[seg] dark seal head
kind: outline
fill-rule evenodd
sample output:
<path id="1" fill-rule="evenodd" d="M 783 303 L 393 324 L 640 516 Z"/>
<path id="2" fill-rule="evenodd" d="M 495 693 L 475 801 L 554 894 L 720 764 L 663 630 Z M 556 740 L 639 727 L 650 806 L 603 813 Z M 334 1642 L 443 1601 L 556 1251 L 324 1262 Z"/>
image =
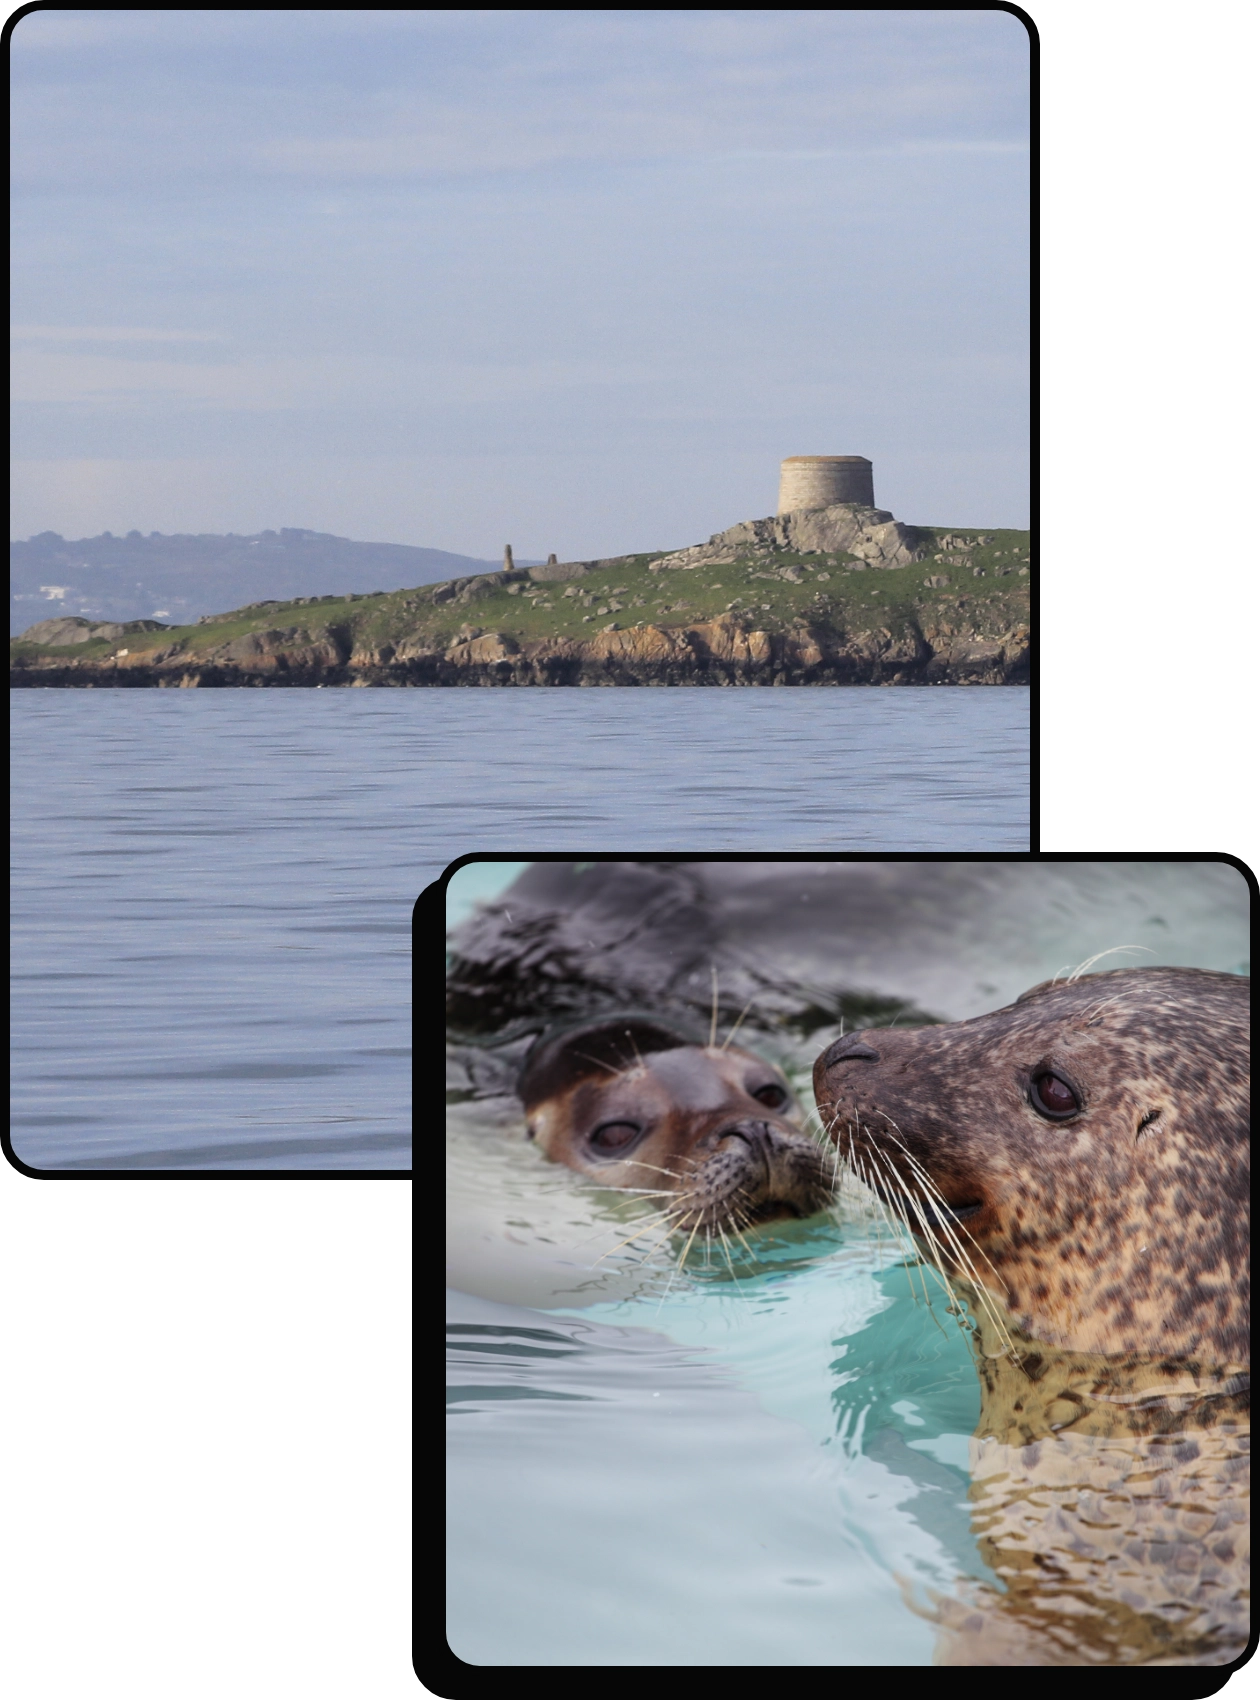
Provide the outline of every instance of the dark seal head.
<path id="1" fill-rule="evenodd" d="M 832 1200 L 832 1161 L 801 1128 L 801 1110 L 785 1077 L 777 1068 L 740 1047 L 710 1044 L 647 1017 L 631 1016 L 584 1022 L 544 1035 L 527 1054 L 517 1088 L 526 1110 L 528 1132 L 548 1156 L 612 1187 L 665 1192 L 665 1207 L 676 1229 L 706 1233 L 815 1214 Z"/>
<path id="2" fill-rule="evenodd" d="M 1173 1356 L 1223 1364 L 1249 1363 L 1249 980 L 1225 974 L 1176 967 L 1095 974 L 1034 987 L 1011 1006 L 969 1021 L 910 1030 L 870 1029 L 835 1041 L 817 1060 L 813 1082 L 823 1124 L 854 1171 L 897 1205 L 915 1234 L 932 1241 L 947 1268 L 981 1282 L 1027 1337 L 1082 1352 Z"/>

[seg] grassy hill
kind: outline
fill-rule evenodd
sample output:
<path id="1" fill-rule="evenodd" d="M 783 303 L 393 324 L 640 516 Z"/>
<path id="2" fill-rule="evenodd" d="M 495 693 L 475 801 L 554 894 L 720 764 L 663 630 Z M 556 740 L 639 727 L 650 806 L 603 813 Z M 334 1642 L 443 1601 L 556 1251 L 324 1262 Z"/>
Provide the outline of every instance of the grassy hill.
<path id="1" fill-rule="evenodd" d="M 289 528 L 250 535 L 130 533 L 70 540 L 50 531 L 10 543 L 10 629 L 13 636 L 39 620 L 58 615 L 80 616 L 100 622 L 127 622 L 146 617 L 177 624 L 194 623 L 201 615 L 267 597 L 281 599 L 324 593 L 366 592 L 379 585 L 432 583 L 463 574 L 495 570 L 497 564 L 439 550 L 404 545 L 362 542 L 307 530 Z"/>
<path id="2" fill-rule="evenodd" d="M 1029 532 L 920 527 L 914 530 L 923 558 L 899 567 L 871 567 L 849 555 L 748 548 L 726 562 L 679 569 L 652 551 L 602 561 L 483 574 L 388 593 L 311 596 L 253 604 L 188 625 L 165 627 L 151 621 L 80 627 L 71 634 L 87 641 L 51 641 L 40 627 L 11 645 L 14 683 L 221 684 L 672 683 L 1026 683 L 1029 645 Z"/>

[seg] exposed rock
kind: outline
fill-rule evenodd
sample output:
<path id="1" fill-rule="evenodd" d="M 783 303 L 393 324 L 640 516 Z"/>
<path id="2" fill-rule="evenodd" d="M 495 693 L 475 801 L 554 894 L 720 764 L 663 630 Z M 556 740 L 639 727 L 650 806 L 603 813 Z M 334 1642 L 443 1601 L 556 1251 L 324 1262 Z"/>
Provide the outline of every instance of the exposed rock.
<path id="1" fill-rule="evenodd" d="M 80 616 L 62 616 L 38 622 L 20 634 L 20 640 L 58 647 L 83 643 L 95 638 L 102 638 L 112 641 L 128 633 L 168 629 L 162 623 L 152 620 L 140 620 L 122 623 L 110 622 L 94 623 Z"/>
<path id="2" fill-rule="evenodd" d="M 133 653 L 123 650 L 118 651 L 116 659 L 121 667 L 153 667 L 161 665 L 183 655 L 185 651 L 185 644 L 182 640 L 161 648 Z"/>
<path id="3" fill-rule="evenodd" d="M 831 507 L 743 522 L 711 537 L 709 543 L 670 553 L 649 564 L 649 570 L 684 569 L 723 565 L 752 550 L 787 550 L 798 553 L 849 553 L 873 566 L 900 567 L 926 557 L 926 542 L 922 533 L 896 520 L 890 512 L 851 504 L 838 504 Z"/>
<path id="4" fill-rule="evenodd" d="M 487 573 L 450 581 L 435 588 L 432 594 L 432 601 L 437 604 L 453 601 L 464 604 L 486 597 L 500 587 L 521 582 L 523 576 L 518 569 L 511 572 Z"/>
<path id="5" fill-rule="evenodd" d="M 772 658 L 771 638 L 762 630 L 747 631 L 740 620 L 731 613 L 725 613 L 716 619 L 690 628 L 693 641 L 700 650 L 719 660 L 765 662 Z"/>
<path id="6" fill-rule="evenodd" d="M 543 582 L 570 580 L 586 575 L 588 569 L 587 564 L 583 562 L 573 562 L 559 563 L 552 559 L 542 566 L 528 568 L 528 575 L 533 580 Z"/>
<path id="7" fill-rule="evenodd" d="M 300 612 L 323 597 L 254 605 L 200 623 L 234 623 L 235 632 L 154 641 L 153 649 L 116 645 L 126 632 L 167 632 L 159 621 L 108 623 L 68 615 L 39 622 L 16 648 L 43 651 L 12 655 L 12 683 L 92 686 L 357 685 L 844 685 L 1025 683 L 1031 647 L 1027 626 L 995 633 L 988 621 L 1023 617 L 955 597 L 922 599 L 918 613 L 895 598 L 864 612 L 872 630 L 845 630 L 843 620 L 861 614 L 863 597 L 846 609 L 822 593 L 823 581 L 845 582 L 846 572 L 899 566 L 926 558 L 929 545 L 943 564 L 971 566 L 975 538 L 915 532 L 881 509 L 840 505 L 736 525 L 702 545 L 647 561 L 639 555 L 477 575 L 416 589 L 385 608 L 335 614 L 335 625 L 268 627 L 267 621 Z M 572 582 L 563 593 L 583 608 L 582 623 L 607 622 L 591 633 L 528 638 L 465 623 L 453 634 L 434 609 L 444 605 L 448 614 L 505 586 L 543 610 L 561 602 L 547 581 L 579 580 L 602 569 L 594 589 Z M 737 560 L 766 586 L 731 601 L 722 615 L 704 619 L 686 594 L 674 601 L 655 591 L 656 613 L 692 621 L 685 626 L 639 624 L 622 630 L 616 617 L 624 608 L 647 609 L 637 571 L 725 567 Z M 812 577 L 820 588 L 808 612 L 782 608 L 788 629 L 761 630 L 753 596 L 768 594 L 769 582 L 807 585 Z M 825 573 L 784 556 L 784 551 L 840 557 Z M 88 659 L 81 651 L 91 638 L 107 639 L 112 653 Z M 932 568 L 926 585 L 944 590 L 951 581 Z M 996 570 L 1013 574 L 1021 551 Z M 938 622 L 920 631 L 919 617 Z M 239 633 L 248 622 L 266 629 Z"/>
<path id="8" fill-rule="evenodd" d="M 1004 660 L 1004 642 L 1000 639 L 973 638 L 956 640 L 950 647 L 948 658 L 951 667 L 998 664 Z"/>
<path id="9" fill-rule="evenodd" d="M 506 659 L 518 653 L 518 646 L 514 640 L 504 634 L 493 632 L 451 646 L 446 652 L 446 659 L 458 665 L 493 663 Z"/>
<path id="10" fill-rule="evenodd" d="M 243 634 L 199 657 L 205 663 L 236 668 L 248 673 L 305 672 L 343 665 L 346 655 L 346 644 L 337 642 L 330 634 L 314 637 L 305 628 L 291 627 Z M 152 656 L 138 657 L 135 664 L 152 663 Z"/>
<path id="11" fill-rule="evenodd" d="M 387 666 L 395 657 L 396 651 L 394 645 L 386 643 L 378 647 L 364 646 L 356 646 L 349 658 L 351 667 L 376 667 Z"/>
<path id="12" fill-rule="evenodd" d="M 19 635 L 21 640 L 52 646 L 65 646 L 88 642 L 93 635 L 92 624 L 84 618 L 67 616 L 49 619 L 37 623 Z"/>
<path id="13" fill-rule="evenodd" d="M 233 639 L 209 653 L 207 659 L 249 664 L 263 657 L 272 657 L 291 640 L 299 637 L 299 628 L 291 628 L 284 630 L 277 629 L 244 634 Z M 308 636 L 303 632 L 302 637 Z"/>
<path id="14" fill-rule="evenodd" d="M 395 650 L 394 659 L 398 662 L 404 662 L 426 657 L 441 655 L 445 652 L 442 644 L 426 631 L 421 630 L 401 640 Z"/>
<path id="15" fill-rule="evenodd" d="M 560 563 L 551 559 L 546 564 L 528 568 L 528 576 L 534 580 L 544 582 L 576 579 L 589 573 L 630 565 L 642 557 L 631 555 Z"/>

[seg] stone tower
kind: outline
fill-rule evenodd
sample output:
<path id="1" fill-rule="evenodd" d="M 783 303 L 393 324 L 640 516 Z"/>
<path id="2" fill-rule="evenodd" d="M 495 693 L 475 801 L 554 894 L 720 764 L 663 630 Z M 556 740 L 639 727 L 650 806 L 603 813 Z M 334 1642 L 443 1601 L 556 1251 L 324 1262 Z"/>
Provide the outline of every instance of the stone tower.
<path id="1" fill-rule="evenodd" d="M 793 456 L 782 461 L 777 514 L 783 514 L 827 507 L 841 502 L 874 507 L 872 462 L 863 456 L 845 456 Z"/>

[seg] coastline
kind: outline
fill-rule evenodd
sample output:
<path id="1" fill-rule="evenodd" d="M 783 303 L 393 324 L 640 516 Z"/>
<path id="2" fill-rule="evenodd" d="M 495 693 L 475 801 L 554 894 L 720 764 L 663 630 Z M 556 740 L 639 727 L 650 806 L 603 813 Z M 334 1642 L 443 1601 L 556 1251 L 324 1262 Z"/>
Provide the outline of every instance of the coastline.
<path id="1" fill-rule="evenodd" d="M 83 616 L 60 616 L 38 623 L 10 642 L 12 686 L 77 688 L 370 687 L 902 686 L 1027 685 L 1032 673 L 1030 534 L 903 526 L 881 510 L 841 507 L 744 523 L 690 548 L 481 574 L 400 590 L 264 601 L 171 628 L 151 619 L 95 623 Z"/>
<path id="2" fill-rule="evenodd" d="M 743 631 L 730 619 L 701 627 L 604 633 L 586 643 L 556 642 L 519 646 L 495 632 L 443 652 L 400 656 L 391 647 L 340 655 L 335 645 L 294 644 L 287 634 L 259 633 L 255 654 L 204 659 L 194 654 L 81 657 L 44 653 L 13 657 L 9 683 L 16 688 L 343 688 L 347 687 L 464 688 L 971 686 L 1028 685 L 1031 674 L 1031 641 L 1027 627 L 992 637 L 971 637 L 936 647 L 920 632 L 836 634 L 810 627 L 784 634 Z"/>

